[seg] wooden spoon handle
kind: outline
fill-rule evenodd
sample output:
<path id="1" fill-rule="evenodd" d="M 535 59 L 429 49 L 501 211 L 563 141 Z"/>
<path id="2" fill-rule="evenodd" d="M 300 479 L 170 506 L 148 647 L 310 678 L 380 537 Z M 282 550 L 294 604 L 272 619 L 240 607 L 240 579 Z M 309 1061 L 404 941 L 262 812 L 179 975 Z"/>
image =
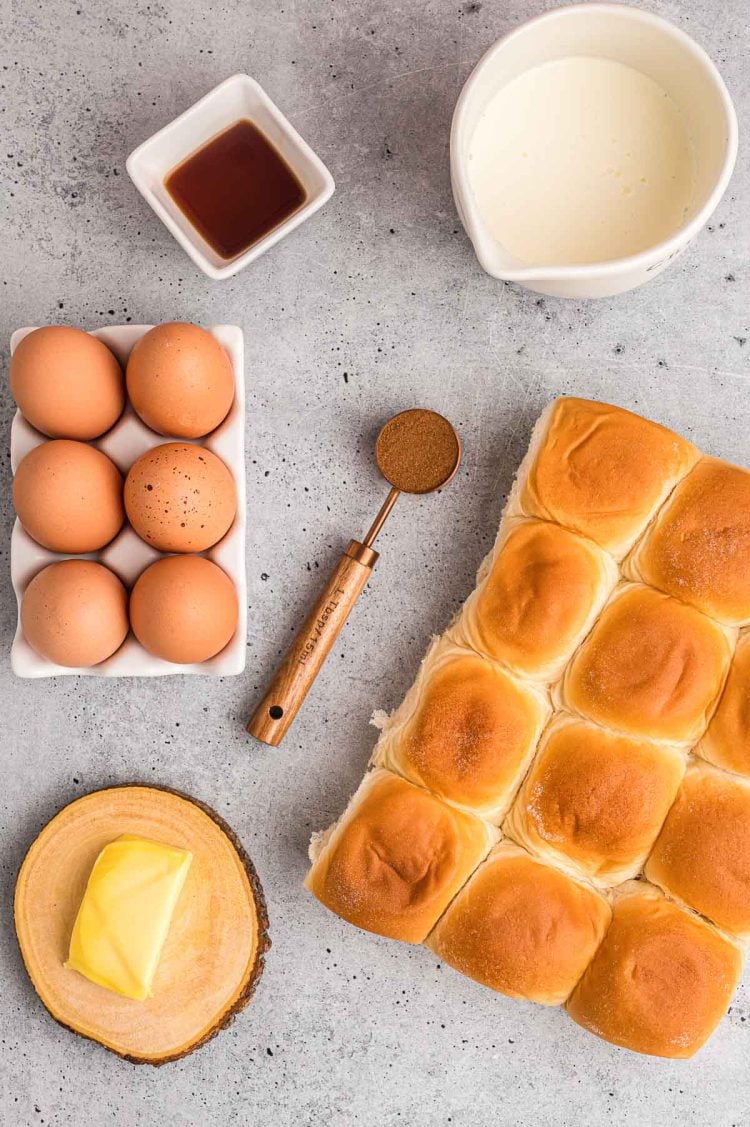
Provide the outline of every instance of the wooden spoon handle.
<path id="1" fill-rule="evenodd" d="M 272 746 L 278 746 L 294 719 L 358 597 L 370 577 L 379 553 L 353 539 L 336 566 L 326 585 L 283 659 L 262 699 L 249 721 L 246 729 L 257 739 Z"/>

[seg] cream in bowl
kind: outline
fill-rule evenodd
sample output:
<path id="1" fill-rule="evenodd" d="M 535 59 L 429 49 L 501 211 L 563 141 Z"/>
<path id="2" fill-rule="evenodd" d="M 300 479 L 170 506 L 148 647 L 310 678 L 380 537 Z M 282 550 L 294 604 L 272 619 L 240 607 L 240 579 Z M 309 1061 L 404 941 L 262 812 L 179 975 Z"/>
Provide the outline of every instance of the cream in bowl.
<path id="1" fill-rule="evenodd" d="M 451 141 L 452 180 L 458 209 L 482 265 L 492 276 L 517 282 L 539 292 L 572 297 L 606 296 L 627 290 L 654 276 L 685 247 L 716 206 L 730 177 L 736 152 L 736 118 L 723 82 L 703 50 L 666 21 L 621 5 L 589 4 L 557 10 L 530 22 L 494 46 L 481 61 L 466 84 L 455 111 Z"/>

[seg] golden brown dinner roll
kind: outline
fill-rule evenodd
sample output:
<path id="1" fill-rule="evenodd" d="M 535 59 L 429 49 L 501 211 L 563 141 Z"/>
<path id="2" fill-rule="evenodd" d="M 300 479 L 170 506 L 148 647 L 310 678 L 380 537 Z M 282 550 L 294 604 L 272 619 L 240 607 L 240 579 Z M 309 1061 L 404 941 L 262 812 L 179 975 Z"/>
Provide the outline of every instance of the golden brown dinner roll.
<path id="1" fill-rule="evenodd" d="M 723 929 L 750 939 L 750 783 L 707 765 L 695 762 L 688 770 L 647 863 L 646 876 L 669 894 L 707 917 Z"/>
<path id="2" fill-rule="evenodd" d="M 673 747 L 614 734 L 585 721 L 559 714 L 545 732 L 542 744 L 507 819 L 503 830 L 544 860 L 576 868 L 595 883 L 605 886 L 617 884 L 639 872 L 666 816 L 685 772 L 686 758 L 683 752 Z"/>
<path id="3" fill-rule="evenodd" d="M 548 681 L 557 679 L 572 654 L 587 632 L 616 583 L 618 574 L 614 559 L 591 542 L 551 522 L 533 520 L 510 521 L 494 552 L 485 578 L 469 598 L 451 633 L 456 639 L 495 660 L 503 662 L 520 675 Z"/>
<path id="4" fill-rule="evenodd" d="M 571 992 L 600 943 L 611 916 L 609 905 L 599 893 L 557 870 L 531 858 L 526 851 L 507 841 L 497 846 L 457 896 L 428 939 L 428 946 L 451 967 L 502 994 L 550 1005 L 561 1004 Z"/>
<path id="5" fill-rule="evenodd" d="M 430 790 L 446 801 L 473 810 L 496 822 L 502 818 L 531 759 L 550 710 L 547 696 L 513 678 L 506 670 L 471 651 L 444 639 L 431 649 L 415 685 L 378 745 L 373 761 Z"/>
<path id="6" fill-rule="evenodd" d="M 750 623 L 750 472 L 717 459 L 703 458 L 679 485 L 629 564 L 634 574 L 651 584 L 690 603 L 720 621 L 737 626 Z"/>
<path id="7" fill-rule="evenodd" d="M 739 639 L 720 701 L 697 751 L 704 758 L 720 767 L 750 776 L 750 633 L 745 633 Z"/>
<path id="8" fill-rule="evenodd" d="M 662 426 L 615 406 L 574 398 L 563 398 L 556 400 L 540 419 L 526 460 L 519 473 L 515 504 L 526 514 L 554 520 L 592 539 L 619 558 L 626 553 L 676 484 L 700 456 L 696 448 Z"/>
<path id="9" fill-rule="evenodd" d="M 693 608 L 676 599 L 641 585 L 628 585 L 617 591 L 565 673 L 563 696 L 566 707 L 600 723 L 630 735 L 692 744 L 701 737 L 720 693 L 730 659 L 732 634 Z"/>
<path id="10" fill-rule="evenodd" d="M 567 1004 L 568 1014 L 579 1024 L 605 1040 L 640 1053 L 676 1058 L 690 1057 L 702 1046 L 725 1013 L 742 968 L 742 956 L 737 946 L 697 916 L 666 900 L 660 892 L 641 880 L 624 884 L 615 902 L 612 922 L 602 943 Z"/>
<path id="11" fill-rule="evenodd" d="M 480 819 L 449 806 L 423 790 L 386 771 L 375 770 L 367 774 L 340 821 L 325 834 L 314 838 L 310 848 L 313 864 L 304 885 L 324 905 L 350 923 L 370 932 L 413 943 L 422 942 L 456 893 L 489 850 L 496 836 L 491 827 Z"/>

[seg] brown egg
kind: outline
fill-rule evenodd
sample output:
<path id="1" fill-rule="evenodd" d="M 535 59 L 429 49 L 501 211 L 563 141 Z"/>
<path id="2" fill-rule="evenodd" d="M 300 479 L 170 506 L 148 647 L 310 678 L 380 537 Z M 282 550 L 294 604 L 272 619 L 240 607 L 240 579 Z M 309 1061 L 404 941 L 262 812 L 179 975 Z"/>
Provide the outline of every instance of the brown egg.
<path id="1" fill-rule="evenodd" d="M 201 556 L 170 556 L 155 562 L 142 573 L 132 590 L 130 602 L 130 617 L 133 630 L 139 642 L 149 652 L 170 662 L 181 664 L 202 662 L 216 655 L 229 643 L 237 627 L 238 603 L 235 588 L 225 572 L 215 564 Z"/>
<path id="2" fill-rule="evenodd" d="M 31 425 L 48 436 L 86 440 L 96 438 L 111 428 L 122 413 L 125 397 L 123 374 L 117 359 L 105 344 L 79 329 L 61 326 L 50 326 L 37 329 L 26 336 L 17 347 L 10 361 L 10 387 L 17 406 Z"/>
<path id="3" fill-rule="evenodd" d="M 104 453 L 82 442 L 61 439 L 45 442 L 30 451 L 19 464 L 13 482 L 13 502 L 21 524 L 33 539 L 50 550 L 62 553 L 82 553 L 95 551 L 110 542 L 121 528 L 124 518 L 122 495 L 123 483 L 118 469 Z"/>
<path id="4" fill-rule="evenodd" d="M 115 653 L 128 634 L 127 592 L 120 580 L 107 568 L 96 562 L 80 560 L 65 560 L 47 566 L 31 580 L 23 596 L 21 608 L 21 627 L 27 642 L 38 654 L 57 664 L 68 667 L 88 667 L 98 664 Z"/>
<path id="5" fill-rule="evenodd" d="M 234 399 L 234 374 L 228 354 L 212 335 L 194 324 L 174 322 L 162 324 L 148 331 L 134 346 L 127 364 L 127 387 L 130 400 L 136 412 L 151 429 L 161 434 L 181 438 L 198 438 L 215 429 L 227 415 Z"/>
<path id="6" fill-rule="evenodd" d="M 131 468 L 125 481 L 124 498 L 128 519 L 139 536 L 158 550 L 168 552 L 200 552 L 217 543 L 232 525 L 236 510 L 236 492 L 233 477 L 221 459 L 201 446 L 178 443 L 166 443 L 150 450 L 140 457 Z"/>

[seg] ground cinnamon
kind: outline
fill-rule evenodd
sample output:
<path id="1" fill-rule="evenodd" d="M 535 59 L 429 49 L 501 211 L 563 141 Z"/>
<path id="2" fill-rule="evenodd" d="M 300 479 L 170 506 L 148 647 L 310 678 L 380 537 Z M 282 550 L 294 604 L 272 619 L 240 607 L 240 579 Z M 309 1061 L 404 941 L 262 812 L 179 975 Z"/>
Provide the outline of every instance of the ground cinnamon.
<path id="1" fill-rule="evenodd" d="M 376 443 L 376 459 L 382 474 L 392 485 L 404 492 L 418 494 L 428 493 L 447 483 L 457 469 L 461 451 L 459 439 L 451 424 L 441 415 L 426 409 L 412 409 L 396 415 L 381 430 Z"/>

